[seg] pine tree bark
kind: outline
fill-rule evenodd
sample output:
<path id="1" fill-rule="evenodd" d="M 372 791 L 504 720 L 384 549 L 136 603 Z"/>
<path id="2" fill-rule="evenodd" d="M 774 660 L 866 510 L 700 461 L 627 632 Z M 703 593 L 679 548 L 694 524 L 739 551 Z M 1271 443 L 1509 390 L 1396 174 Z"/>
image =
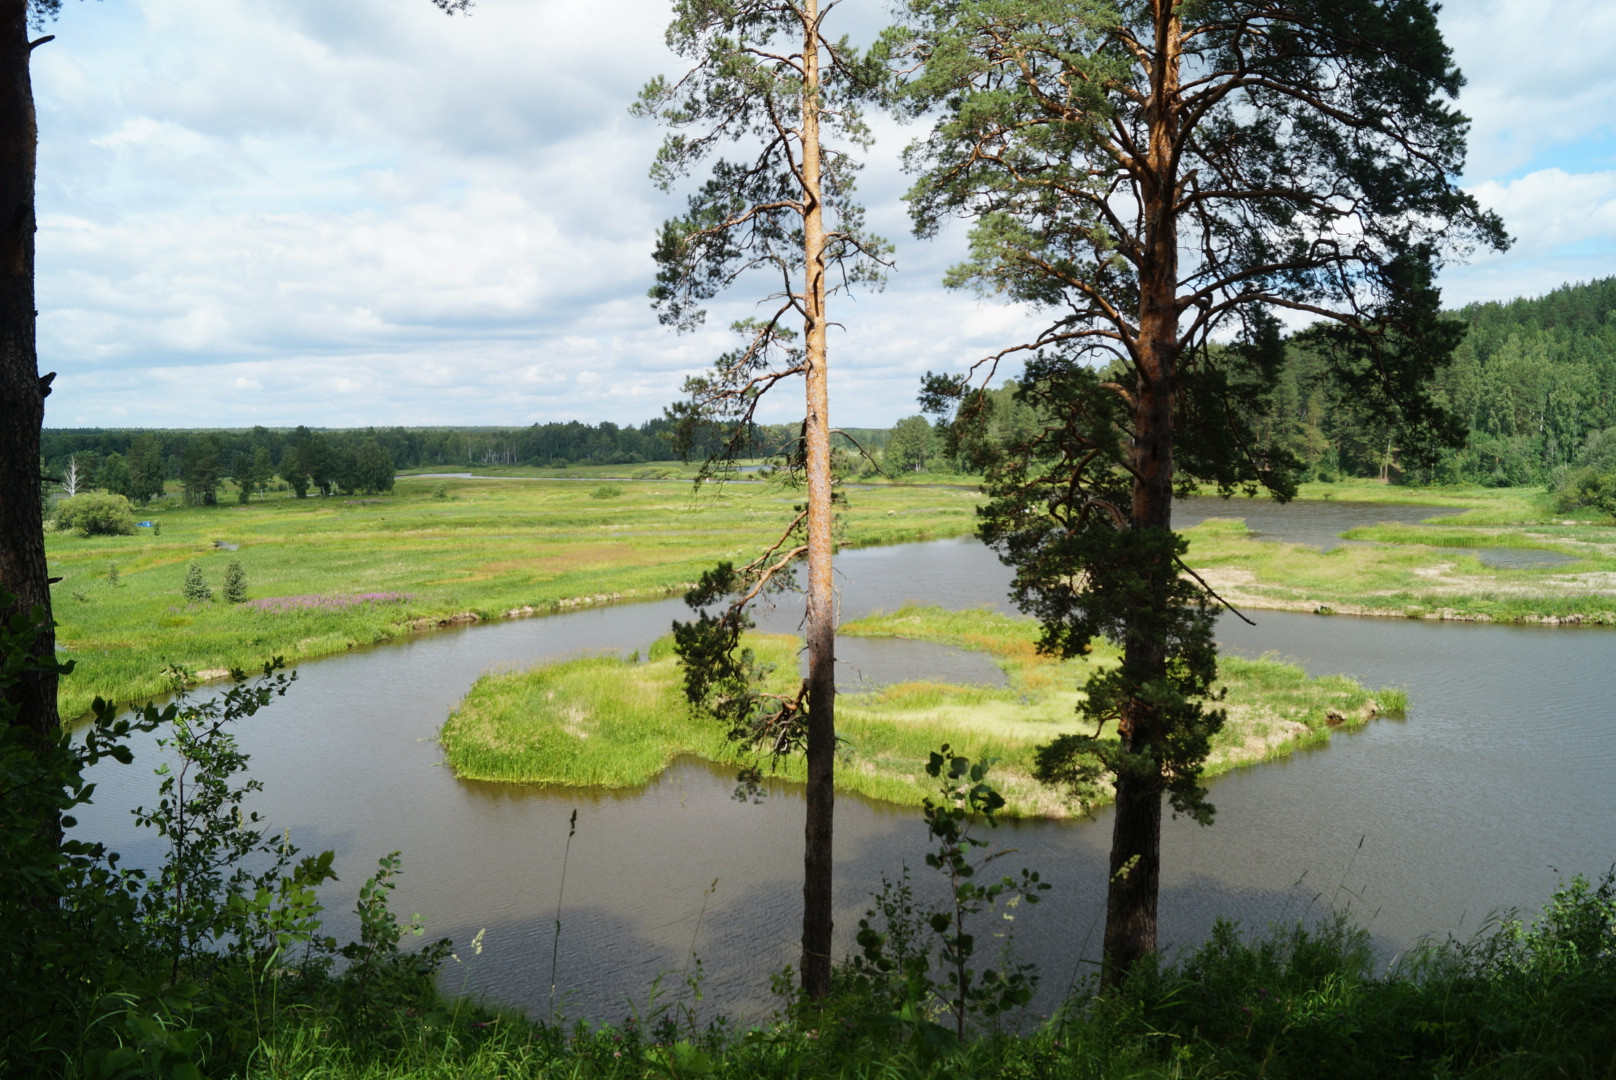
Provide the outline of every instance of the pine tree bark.
<path id="1" fill-rule="evenodd" d="M 1140 303 L 1134 414 L 1132 529 L 1159 536 L 1171 532 L 1175 376 L 1178 357 L 1178 232 L 1175 209 L 1179 79 L 1178 22 L 1170 0 L 1157 0 L 1155 59 L 1148 113 L 1149 142 L 1144 185 L 1144 246 L 1140 272 Z M 1157 709 L 1137 695 L 1125 706 L 1120 735 L 1126 754 L 1145 754 L 1149 763 L 1122 768 L 1117 774 L 1113 839 L 1110 855 L 1102 981 L 1117 987 L 1140 959 L 1156 951 L 1162 804 L 1165 782 L 1156 759 L 1165 730 Z M 1147 541 L 1140 549 L 1151 553 L 1152 564 L 1145 569 L 1148 601 L 1130 615 L 1125 633 L 1123 665 L 1136 688 L 1166 680 L 1167 642 L 1163 631 L 1170 587 L 1177 574 L 1170 546 Z"/>
<path id="2" fill-rule="evenodd" d="M 27 673 L 7 692 L 7 700 L 19 708 L 13 722 L 37 734 L 41 740 L 54 737 L 59 729 L 55 651 L 41 514 L 40 436 L 47 388 L 40 380 L 36 357 L 34 290 L 35 215 L 34 204 L 37 134 L 29 70 L 28 3 L 24 0 L 0 0 L 0 589 L 16 597 L 0 614 L 3 618 L 41 608 L 45 613 L 32 649 L 42 662 L 39 670 Z"/>
<path id="3" fill-rule="evenodd" d="M 802 112 L 804 227 L 804 289 L 806 385 L 805 459 L 808 501 L 808 579 L 806 629 L 808 700 L 807 769 L 801 981 L 804 992 L 815 1001 L 829 995 L 831 971 L 835 722 L 834 638 L 835 622 L 832 570 L 832 492 L 826 339 L 825 234 L 822 203 L 817 0 L 807 0 L 802 9 L 804 28 L 803 66 L 805 77 Z"/>

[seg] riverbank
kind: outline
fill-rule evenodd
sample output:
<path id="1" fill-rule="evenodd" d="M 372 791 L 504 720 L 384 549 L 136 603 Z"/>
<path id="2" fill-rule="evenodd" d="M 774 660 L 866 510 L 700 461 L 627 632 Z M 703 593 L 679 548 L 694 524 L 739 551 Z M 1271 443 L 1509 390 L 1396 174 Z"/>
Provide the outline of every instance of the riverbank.
<path id="1" fill-rule="evenodd" d="M 1616 1029 L 1609 1020 L 1616 989 L 1616 890 L 1609 875 L 1596 883 L 1574 878 L 1532 922 L 1511 914 L 1467 941 L 1432 938 L 1387 970 L 1374 961 L 1367 933 L 1344 918 L 1274 927 L 1255 937 L 1226 922 L 1193 953 L 1146 964 L 1124 987 L 1097 995 L 1082 981 L 1054 1015 L 1030 1025 L 1025 1017 L 973 1022 L 963 1040 L 955 1038 L 936 960 L 919 966 L 937 990 L 917 992 L 914 981 L 840 965 L 831 998 L 817 1006 L 783 996 L 771 1021 L 742 1027 L 702 1009 L 699 971 L 684 989 L 665 989 L 618 1025 L 567 1024 L 415 991 L 339 996 L 314 979 L 261 1009 L 253 1053 L 231 1056 L 229 1039 L 199 1040 L 198 1060 L 244 1079 L 300 1077 L 334 1080 L 680 1080 L 698 1077 L 874 1079 L 1154 1080 L 1170 1077 L 1268 1077 L 1274 1080 L 1605 1077 L 1616 1062 Z M 932 948 L 919 926 L 904 945 L 924 955 Z M 214 1010 L 197 1009 L 194 1032 L 216 1023 Z"/>
<path id="2" fill-rule="evenodd" d="M 395 495 L 366 498 L 272 498 L 250 504 L 192 508 L 160 503 L 141 512 L 158 526 L 131 537 L 47 536 L 61 652 L 78 666 L 78 677 L 63 684 L 62 714 L 80 716 L 94 697 L 138 702 L 167 692 L 166 666 L 178 665 L 205 679 L 279 655 L 295 663 L 444 626 L 675 596 L 717 559 L 745 560 L 778 533 L 799 496 L 775 483 L 750 482 L 693 491 L 687 479 L 609 479 L 609 467 L 587 467 L 574 478 L 462 479 L 400 477 Z M 1347 535 L 1357 543 L 1330 551 L 1261 539 L 1229 520 L 1187 529 L 1191 561 L 1226 600 L 1255 609 L 1484 621 L 1616 624 L 1616 528 L 1594 517 L 1552 517 L 1541 494 L 1518 489 L 1410 489 L 1355 482 L 1303 486 L 1303 498 L 1336 503 L 1389 502 L 1460 510 L 1424 524 L 1359 527 Z M 887 484 L 853 490 L 842 516 L 842 547 L 851 548 L 971 535 L 979 493 L 966 487 Z M 229 562 L 240 561 L 248 580 L 248 604 L 188 603 L 181 593 L 187 567 L 195 562 L 218 595 Z M 1562 566 L 1497 567 L 1481 560 L 1496 548 L 1565 559 Z M 1233 519 L 1271 503 L 1236 499 L 1217 505 L 1218 515 Z M 537 471 L 508 469 L 500 478 Z"/>
<path id="3" fill-rule="evenodd" d="M 1221 597 L 1239 607 L 1381 617 L 1555 625 L 1616 625 L 1616 527 L 1605 521 L 1567 519 L 1523 512 L 1516 499 L 1503 497 L 1465 512 L 1416 524 L 1359 526 L 1343 532 L 1345 543 L 1325 552 L 1305 544 L 1259 539 L 1238 519 L 1238 506 L 1231 506 L 1228 518 L 1212 519 L 1184 532 L 1190 546 L 1186 558 Z"/>
<path id="4" fill-rule="evenodd" d="M 945 742 L 972 760 L 997 759 L 993 774 L 1010 816 L 1060 818 L 1081 812 L 1032 776 L 1035 750 L 1072 726 L 1082 684 L 1094 669 L 1117 663 L 1116 650 L 1102 644 L 1089 656 L 1063 661 L 1036 653 L 1037 624 L 988 611 L 908 607 L 896 612 L 859 619 L 841 628 L 842 635 L 922 641 L 987 654 L 1005 675 L 1005 686 L 961 685 L 942 680 L 912 681 L 837 696 L 838 735 L 844 743 L 837 774 L 838 788 L 899 805 L 919 806 L 935 787 L 923 770 L 928 754 Z M 480 677 L 446 722 L 441 735 L 446 761 L 461 779 L 597 788 L 644 786 L 681 754 L 732 765 L 742 759 L 716 722 L 693 713 L 683 698 L 681 672 L 668 639 L 662 639 L 645 658 L 591 657 Z M 1376 715 L 1401 715 L 1407 702 L 1401 690 L 1370 692 L 1346 677 L 1308 678 L 1300 668 L 1273 660 L 1224 657 L 1219 664 L 1229 720 L 1214 741 L 1205 771 L 1208 777 L 1326 743 L 1334 731 L 1357 728 Z M 773 692 L 787 692 L 796 670 L 796 639 L 756 634 L 751 643 L 760 661 L 772 668 Z M 801 782 L 804 778 L 800 759 L 763 760 L 770 775 Z"/>
<path id="5" fill-rule="evenodd" d="M 46 538 L 50 572 L 61 579 L 54 592 L 60 654 L 76 663 L 75 677 L 63 682 L 61 708 L 66 718 L 82 715 L 94 697 L 140 702 L 167 692 L 166 666 L 175 664 L 206 677 L 281 655 L 291 664 L 443 626 L 677 595 L 718 559 L 748 560 L 783 528 L 799 495 L 776 484 L 750 483 L 693 491 L 685 480 L 592 484 L 565 480 L 498 481 L 400 478 L 393 496 L 271 499 L 248 504 L 190 508 L 159 504 L 141 512 L 157 526 L 124 538 L 52 533 Z M 851 548 L 967 535 L 975 528 L 975 494 L 961 491 L 894 488 L 854 492 L 842 514 L 842 545 Z M 228 604 L 221 596 L 225 570 L 235 560 L 246 570 L 248 603 Z M 210 602 L 187 602 L 181 590 L 190 564 L 198 565 L 215 594 Z"/>

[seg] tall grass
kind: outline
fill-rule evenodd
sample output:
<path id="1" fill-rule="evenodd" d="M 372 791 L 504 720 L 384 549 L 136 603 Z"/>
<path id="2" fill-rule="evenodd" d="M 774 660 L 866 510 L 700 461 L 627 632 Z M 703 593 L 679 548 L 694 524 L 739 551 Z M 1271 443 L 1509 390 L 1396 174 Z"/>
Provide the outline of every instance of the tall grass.
<path id="1" fill-rule="evenodd" d="M 1074 724 L 1081 686 L 1094 666 L 1116 663 L 1116 650 L 1103 644 L 1088 656 L 1062 662 L 1036 653 L 1036 624 L 986 611 L 953 612 L 933 607 L 910 607 L 848 623 L 841 632 L 852 635 L 899 636 L 985 652 L 1007 673 L 1004 688 L 914 681 L 840 697 L 837 731 L 844 744 L 836 782 L 844 789 L 898 804 L 920 805 L 936 786 L 923 770 L 930 753 L 945 742 L 973 760 L 996 758 L 995 778 L 1012 815 L 1062 817 L 1075 811 L 1033 778 L 1034 750 Z M 440 734 L 447 762 L 464 778 L 571 786 L 628 787 L 646 783 L 682 754 L 723 762 L 738 761 L 739 750 L 725 741 L 719 725 L 692 712 L 683 699 L 680 671 L 665 639 L 644 663 L 601 656 L 541 666 L 527 671 L 483 676 L 449 718 Z M 1224 659 L 1221 664 L 1231 720 L 1214 743 L 1207 771 L 1212 775 L 1327 741 L 1332 729 L 1357 727 L 1374 715 L 1402 710 L 1404 699 L 1394 691 L 1373 695 L 1345 677 L 1310 678 L 1299 668 L 1272 660 Z M 780 681 L 795 674 L 795 639 L 758 635 L 751 644 Z M 801 781 L 802 762 L 791 758 L 769 763 L 777 776 Z"/>

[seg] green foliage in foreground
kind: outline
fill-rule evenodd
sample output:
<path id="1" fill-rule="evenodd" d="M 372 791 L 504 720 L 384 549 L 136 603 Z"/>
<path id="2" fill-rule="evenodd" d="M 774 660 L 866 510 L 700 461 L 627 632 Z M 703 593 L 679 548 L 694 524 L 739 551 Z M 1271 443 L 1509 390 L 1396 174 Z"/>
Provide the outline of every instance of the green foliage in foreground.
<path id="1" fill-rule="evenodd" d="M 987 611 L 909 607 L 845 624 L 841 634 L 909 638 L 987 653 L 1006 674 L 1004 687 L 916 681 L 838 697 L 838 734 L 844 742 L 838 787 L 895 803 L 920 806 L 934 789 L 924 770 L 933 749 L 947 742 L 971 760 L 996 760 L 994 779 L 1011 816 L 1067 816 L 1074 809 L 1033 778 L 1035 748 L 1073 726 L 1083 672 L 1115 663 L 1114 651 L 1104 646 L 1088 656 L 1062 662 L 1036 652 L 1037 624 Z M 592 657 L 481 677 L 447 721 L 441 735 L 447 761 L 459 776 L 473 779 L 598 787 L 631 787 L 646 783 L 684 753 L 730 764 L 741 761 L 722 725 L 691 711 L 682 694 L 682 675 L 666 639 L 645 660 Z M 1374 715 L 1400 713 L 1407 703 L 1399 690 L 1371 693 L 1344 676 L 1311 679 L 1299 668 L 1273 660 L 1221 659 L 1230 720 L 1214 742 L 1208 776 L 1325 743 L 1334 729 L 1357 727 Z M 787 690 L 796 672 L 795 639 L 757 635 L 750 640 L 760 662 L 771 669 L 772 691 Z M 761 762 L 772 775 L 802 780 L 801 760 L 787 757 Z M 1090 807 L 1110 798 L 1103 787 L 1091 793 Z"/>
<path id="2" fill-rule="evenodd" d="M 148 705 L 125 718 L 98 698 L 88 731 L 38 737 L 21 724 L 2 694 L 38 662 L 29 650 L 42 609 L 0 626 L 0 860 L 0 1003 L 0 1076 L 188 1080 L 245 1072 L 258 1059 L 263 1032 L 287 1020 L 282 1008 L 304 1011 L 317 1004 L 365 1025 L 397 1022 L 399 1008 L 434 997 L 433 977 L 450 949 L 446 940 L 413 954 L 398 948 L 406 932 L 385 904 L 399 866 L 396 852 L 359 891 L 360 940 L 341 947 L 323 933 L 316 887 L 334 878 L 332 851 L 302 858 L 286 838 L 275 839 L 242 803 L 260 785 L 244 776 L 249 757 L 238 750 L 231 727 L 283 693 L 291 677 L 275 674 L 279 659 L 264 664 L 263 677 L 250 682 L 237 670 L 232 688 L 209 700 L 195 703 L 182 692 L 164 710 Z M 153 873 L 121 867 L 117 853 L 62 832 L 95 791 L 85 771 L 109 760 L 129 765 L 131 735 L 155 730 L 166 753 L 156 805 L 132 811 L 138 824 L 154 831 L 165 857 Z M 339 954 L 348 964 L 338 975 L 332 965 Z"/>
<path id="3" fill-rule="evenodd" d="M 894 1010 L 892 991 L 846 963 L 837 971 L 836 992 L 823 1009 L 788 1000 L 770 1023 L 744 1030 L 677 1005 L 619 1026 L 548 1025 L 423 993 L 363 1020 L 315 992 L 287 999 L 245 1068 L 208 1075 L 307 1080 L 633 1080 L 644 1078 L 960 1080 L 973 1077 L 1066 1080 L 1266 1077 L 1276 1080 L 1605 1077 L 1616 1064 L 1616 887 L 1608 874 L 1596 884 L 1579 878 L 1564 886 L 1534 924 L 1507 917 L 1475 940 L 1422 945 L 1388 971 L 1376 970 L 1366 933 L 1341 920 L 1272 930 L 1253 939 L 1222 923 L 1206 944 L 1178 962 L 1147 965 L 1121 990 L 1093 999 L 1080 991 L 1052 1018 L 1020 1034 L 997 1028 L 971 1028 L 963 1041 L 934 1039 L 937 1012 Z"/>

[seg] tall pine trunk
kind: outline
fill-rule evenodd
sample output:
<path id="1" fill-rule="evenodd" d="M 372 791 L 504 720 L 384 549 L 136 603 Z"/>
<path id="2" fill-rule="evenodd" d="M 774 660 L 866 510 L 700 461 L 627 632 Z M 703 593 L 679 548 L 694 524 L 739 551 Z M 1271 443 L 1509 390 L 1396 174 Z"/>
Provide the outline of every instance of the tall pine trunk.
<path id="1" fill-rule="evenodd" d="M 1150 137 L 1144 185 L 1144 246 L 1139 272 L 1140 300 L 1131 463 L 1133 470 L 1132 528 L 1143 534 L 1139 551 L 1149 553 L 1141 605 L 1130 612 L 1124 633 L 1123 667 L 1134 688 L 1166 680 L 1169 591 L 1177 573 L 1171 546 L 1158 538 L 1171 531 L 1175 378 L 1178 358 L 1176 167 L 1173 155 L 1178 132 L 1178 19 L 1170 13 L 1172 0 L 1158 0 L 1156 63 L 1148 112 Z M 1107 986 L 1119 986 L 1135 963 L 1156 950 L 1162 803 L 1165 782 L 1159 762 L 1161 741 L 1167 733 L 1158 709 L 1137 693 L 1125 706 L 1120 735 L 1127 754 L 1144 754 L 1144 761 L 1117 772 L 1102 978 Z"/>
<path id="2" fill-rule="evenodd" d="M 801 980 L 804 991 L 815 1001 L 829 994 L 831 969 L 835 721 L 834 716 L 835 682 L 834 667 L 835 612 L 832 572 L 832 484 L 826 355 L 825 235 L 821 191 L 821 150 L 819 133 L 818 24 L 817 0 L 807 0 L 803 7 L 805 80 L 802 109 L 802 173 L 804 208 L 804 292 L 806 371 L 805 457 L 808 499 L 807 537 L 808 573 L 806 628 L 808 700 L 807 768 Z"/>
<path id="3" fill-rule="evenodd" d="M 34 291 L 34 194 L 37 134 L 29 70 L 28 6 L 26 0 L 0 0 L 0 588 L 16 597 L 0 618 L 42 607 L 45 613 L 32 649 L 42 662 L 39 670 L 27 673 L 7 692 L 7 700 L 19 708 L 14 721 L 44 740 L 54 738 L 59 729 L 55 651 L 41 514 L 40 436 L 46 390 L 39 377 L 36 353 Z"/>

